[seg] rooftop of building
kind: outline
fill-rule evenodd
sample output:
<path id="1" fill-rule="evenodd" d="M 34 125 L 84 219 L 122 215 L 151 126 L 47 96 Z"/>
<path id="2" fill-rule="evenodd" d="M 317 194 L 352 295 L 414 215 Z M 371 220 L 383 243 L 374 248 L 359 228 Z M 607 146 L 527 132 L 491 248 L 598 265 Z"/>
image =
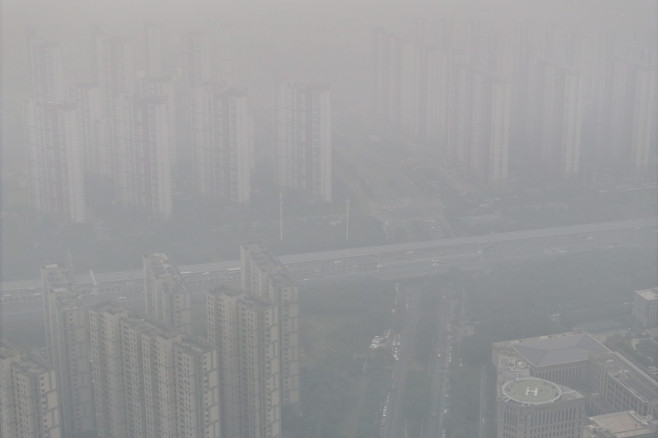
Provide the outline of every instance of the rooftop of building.
<path id="1" fill-rule="evenodd" d="M 178 279 L 181 278 L 180 272 L 176 266 L 166 254 L 162 253 L 152 253 L 144 256 L 144 264 L 148 263 L 153 275 L 157 278 L 168 276 Z"/>
<path id="2" fill-rule="evenodd" d="M 646 300 L 652 301 L 654 300 L 658 300 L 658 287 L 657 287 L 649 289 L 636 291 L 635 293 Z"/>
<path id="3" fill-rule="evenodd" d="M 143 315 L 132 312 L 125 320 L 127 325 L 134 330 L 139 331 L 144 334 L 155 336 L 165 339 L 170 339 L 182 336 L 182 332 L 178 329 L 163 322 L 152 319 Z"/>
<path id="4" fill-rule="evenodd" d="M 191 355 L 201 354 L 209 352 L 214 350 L 214 346 L 207 342 L 203 339 L 198 337 L 192 336 L 184 336 L 181 340 L 177 345 L 178 349 L 187 353 Z"/>
<path id="5" fill-rule="evenodd" d="M 238 288 L 225 284 L 223 284 L 209 291 L 208 293 L 214 295 L 225 295 L 235 297 L 247 292 L 242 289 Z"/>
<path id="6" fill-rule="evenodd" d="M 22 373 L 26 374 L 37 375 L 45 373 L 52 371 L 52 367 L 49 366 L 43 362 L 35 360 L 32 358 L 27 358 L 23 357 L 21 360 L 16 362 L 14 366 L 16 366 Z"/>
<path id="7" fill-rule="evenodd" d="M 606 368 L 608 375 L 620 383 L 639 398 L 647 402 L 658 401 L 658 382 L 631 362 L 618 352 L 610 352 L 606 354 L 597 355 L 592 358 L 597 364 Z"/>
<path id="8" fill-rule="evenodd" d="M 282 285 L 295 284 L 289 275 L 288 271 L 278 258 L 273 255 L 259 242 L 252 243 L 242 244 L 243 250 L 247 252 L 247 257 L 262 270 L 266 272 L 270 277 L 270 281 L 271 281 L 278 285 Z"/>
<path id="9" fill-rule="evenodd" d="M 498 348 L 503 347 L 509 347 L 517 353 L 529 364 L 536 368 L 584 361 L 588 359 L 591 353 L 602 353 L 610 350 L 593 337 L 586 333 L 564 333 L 562 334 L 557 334 L 497 343 L 494 345 Z"/>
<path id="10" fill-rule="evenodd" d="M 250 294 L 246 294 L 243 298 L 242 301 L 247 307 L 256 310 L 264 310 L 273 307 L 273 304 L 259 298 Z"/>
<path id="11" fill-rule="evenodd" d="M 657 430 L 650 425 L 650 419 L 645 418 L 638 416 L 634 411 L 623 411 L 590 417 L 593 426 L 604 429 L 606 432 L 613 433 L 616 438 L 630 438 L 645 435 Z"/>
<path id="12" fill-rule="evenodd" d="M 2 339 L 4 340 L 0 340 L 0 360 L 4 360 L 20 355 L 20 349 L 15 345 L 6 340 Z"/>
<path id="13" fill-rule="evenodd" d="M 128 311 L 127 308 L 118 303 L 114 301 L 106 301 L 97 304 L 90 307 L 90 311 L 91 310 L 98 312 L 104 312 L 109 313 L 114 315 L 123 313 Z"/>
<path id="14" fill-rule="evenodd" d="M 62 287 L 70 287 L 73 283 L 73 275 L 66 265 L 61 263 L 54 263 L 41 266 L 42 278 L 49 284 L 43 285 L 52 288 L 59 286 Z"/>
<path id="15" fill-rule="evenodd" d="M 521 404 L 536 405 L 551 403 L 558 399 L 562 395 L 562 391 L 558 385 L 543 379 L 529 377 L 529 378 L 514 379 L 507 382 L 502 386 L 502 392 L 504 396 L 511 400 Z"/>
<path id="16" fill-rule="evenodd" d="M 18 346 L 6 340 L 2 340 L 0 343 L 0 360 L 14 359 L 17 367 L 25 373 L 41 373 L 49 371 L 51 369 L 51 365 L 47 362 L 45 358 L 30 354 L 25 350 Z"/>

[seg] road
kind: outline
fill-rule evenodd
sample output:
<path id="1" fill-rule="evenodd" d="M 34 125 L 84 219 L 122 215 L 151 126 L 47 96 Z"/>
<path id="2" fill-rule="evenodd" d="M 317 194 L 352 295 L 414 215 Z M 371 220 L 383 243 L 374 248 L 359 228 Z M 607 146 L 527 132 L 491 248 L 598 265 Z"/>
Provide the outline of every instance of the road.
<path id="1" fill-rule="evenodd" d="M 430 403 L 430 415 L 426 416 L 423 432 L 423 437 L 441 437 L 444 429 L 444 419 L 446 415 L 446 403 L 448 391 L 449 376 L 451 352 L 451 343 L 449 334 L 451 327 L 451 321 L 454 314 L 456 302 L 443 297 L 439 301 L 439 307 L 437 310 L 437 315 L 439 323 L 435 340 L 432 363 L 430 367 L 431 388 Z"/>
<path id="2" fill-rule="evenodd" d="M 406 385 L 406 380 L 407 374 L 413 365 L 414 359 L 414 351 L 416 335 L 420 314 L 420 300 L 421 292 L 417 286 L 411 286 L 407 289 L 408 309 L 400 335 L 400 344 L 398 352 L 399 359 L 396 363 L 393 372 L 393 383 L 390 401 L 388 407 L 389 414 L 380 437 L 387 438 L 398 438 L 404 436 L 404 418 L 402 410 Z"/>
<path id="3" fill-rule="evenodd" d="M 360 273 L 379 273 L 389 276 L 399 269 L 403 276 L 415 266 L 425 265 L 424 270 L 428 272 L 443 265 L 462 265 L 466 261 L 481 261 L 501 259 L 522 255 L 546 255 L 620 246 L 656 246 L 656 234 L 657 218 L 640 219 L 512 232 L 399 244 L 375 246 L 281 256 L 280 260 L 297 280 L 325 277 L 342 277 Z M 229 261 L 180 266 L 180 270 L 190 286 L 202 286 L 221 281 L 239 279 L 240 260 Z M 90 290 L 95 287 L 104 292 L 130 292 L 133 284 L 143 282 L 142 270 L 95 273 L 95 285 L 90 274 L 76 275 L 76 284 Z M 28 296 L 38 292 L 41 287 L 40 279 L 2 282 L 2 297 Z"/>

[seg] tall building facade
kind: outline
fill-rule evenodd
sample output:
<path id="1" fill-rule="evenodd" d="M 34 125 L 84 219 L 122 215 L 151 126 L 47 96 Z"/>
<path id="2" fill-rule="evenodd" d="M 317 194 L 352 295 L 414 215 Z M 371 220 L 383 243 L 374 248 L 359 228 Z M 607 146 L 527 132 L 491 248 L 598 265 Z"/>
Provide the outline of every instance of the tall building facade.
<path id="1" fill-rule="evenodd" d="M 92 358 L 98 427 L 98 436 L 104 438 L 183 438 L 217 438 L 221 437 L 217 356 L 216 349 L 201 340 L 185 335 L 180 331 L 166 324 L 149 319 L 127 310 L 115 303 L 102 303 L 89 310 L 89 323 L 92 342 Z"/>
<path id="2" fill-rule="evenodd" d="M 275 113 L 274 128 L 275 180 L 280 189 L 301 192 L 323 202 L 332 202 L 332 139 L 331 94 L 326 86 L 318 84 L 307 84 L 291 81 L 286 81 L 278 84 L 275 88 L 274 109 Z"/>
<path id="3" fill-rule="evenodd" d="M 232 28 L 211 20 L 205 29 L 183 34 L 181 39 L 182 55 L 182 68 L 183 78 L 187 85 L 193 88 L 204 84 L 230 81 L 234 80 L 235 55 L 233 51 L 232 36 Z"/>
<path id="4" fill-rule="evenodd" d="M 150 317 L 173 326 L 185 333 L 191 333 L 192 327 L 191 296 L 177 267 L 166 254 L 156 253 L 144 255 L 143 259 L 145 303 L 146 314 Z"/>
<path id="5" fill-rule="evenodd" d="M 633 297 L 633 306 L 632 310 L 633 318 L 644 328 L 650 328 L 658 326 L 658 288 L 636 291 Z"/>
<path id="6" fill-rule="evenodd" d="M 82 139 L 79 124 L 78 114 L 74 105 L 66 103 L 44 102 L 30 99 L 24 106 L 25 137 L 29 175 L 29 194 L 30 204 L 42 214 L 61 220 L 81 223 L 86 221 L 86 211 L 84 187 L 84 156 Z"/>
<path id="7" fill-rule="evenodd" d="M 56 374 L 52 366 L 41 360 L 29 356 L 15 347 L 3 342 L 0 346 L 0 438 L 31 438 L 35 437 L 52 438 L 63 438 Z"/>
<path id="8" fill-rule="evenodd" d="M 165 221 L 170 218 L 173 206 L 172 191 L 173 191 L 171 155 L 173 149 L 171 145 L 172 137 L 170 130 L 173 125 L 170 108 L 171 103 L 166 96 L 158 95 L 144 96 L 121 94 L 114 99 L 112 114 L 111 143 L 115 149 L 116 160 L 114 167 L 115 193 L 118 200 L 125 204 L 141 207 L 147 212 Z"/>
<path id="9" fill-rule="evenodd" d="M 400 57 L 399 38 L 391 32 L 385 29 L 378 28 L 372 30 L 371 40 L 372 66 L 372 110 L 374 126 L 382 132 L 398 124 L 400 100 Z"/>
<path id="10" fill-rule="evenodd" d="M 83 155 L 84 170 L 86 174 L 95 175 L 109 175 L 111 171 L 111 150 L 105 146 L 100 137 L 102 130 L 101 126 L 103 118 L 102 114 L 103 106 L 102 96 L 100 88 L 94 83 L 90 81 L 83 81 L 69 85 L 69 100 L 75 107 L 79 129 Z"/>
<path id="11" fill-rule="evenodd" d="M 123 93 L 132 93 L 135 88 L 135 65 L 132 42 L 126 38 L 118 36 L 108 35 L 95 31 L 92 35 L 92 80 L 97 84 L 101 91 L 103 102 L 104 115 L 110 114 L 114 98 Z"/>
<path id="12" fill-rule="evenodd" d="M 223 287 L 208 293 L 206 306 L 209 342 L 217 348 L 219 364 L 220 403 L 222 407 L 222 436 L 232 436 L 248 438 L 272 438 L 281 437 L 281 393 L 279 333 L 279 314 L 276 306 L 243 291 Z"/>
<path id="13" fill-rule="evenodd" d="M 31 89 L 31 97 L 42 102 L 62 102 L 66 97 L 66 91 L 65 87 L 63 65 L 60 45 L 56 43 L 44 41 L 34 35 L 28 39 L 29 53 L 29 66 Z"/>
<path id="14" fill-rule="evenodd" d="M 299 344 L 299 292 L 298 287 L 280 261 L 275 257 L 260 243 L 241 244 L 241 285 L 243 289 L 276 306 L 279 313 L 279 324 L 281 371 L 281 393 L 283 405 L 290 406 L 297 410 L 300 408 Z"/>
<path id="15" fill-rule="evenodd" d="M 67 437 L 75 437 L 95 431 L 95 420 L 91 379 L 90 350 L 87 313 L 75 288 L 72 272 L 63 264 L 50 264 L 42 267 L 41 271 L 46 333 L 46 345 L 49 358 L 56 371 L 60 410 L 62 415 L 62 436 Z"/>
<path id="16" fill-rule="evenodd" d="M 244 204 L 250 202 L 254 147 L 253 130 L 253 121 L 247 98 L 246 92 L 232 88 L 209 85 L 194 88 L 190 106 L 190 121 L 193 158 L 193 189 L 202 199 L 213 202 L 222 201 Z"/>

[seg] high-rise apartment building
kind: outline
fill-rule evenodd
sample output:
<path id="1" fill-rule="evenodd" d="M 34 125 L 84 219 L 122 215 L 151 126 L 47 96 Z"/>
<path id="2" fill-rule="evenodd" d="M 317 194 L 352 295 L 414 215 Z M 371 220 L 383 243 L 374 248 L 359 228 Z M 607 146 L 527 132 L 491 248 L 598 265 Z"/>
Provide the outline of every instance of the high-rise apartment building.
<path id="1" fill-rule="evenodd" d="M 231 436 L 249 438 L 272 438 L 281 437 L 281 393 L 279 333 L 279 311 L 277 306 L 243 291 L 222 287 L 208 293 L 206 306 L 207 312 L 208 336 L 210 343 L 217 348 L 219 360 L 219 374 L 220 404 L 222 408 L 222 436 Z"/>
<path id="2" fill-rule="evenodd" d="M 165 253 L 145 254 L 143 259 L 145 303 L 146 313 L 149 317 L 168 324 L 186 333 L 191 333 L 192 326 L 191 297 L 178 268 Z"/>
<path id="3" fill-rule="evenodd" d="M 211 83 L 233 81 L 235 62 L 231 37 L 233 29 L 215 22 L 210 22 L 206 29 L 185 33 L 181 38 L 182 54 L 182 68 L 183 78 L 188 86 L 194 87 Z"/>
<path id="4" fill-rule="evenodd" d="M 29 194 L 30 204 L 40 213 L 60 220 L 81 223 L 86 221 L 86 212 L 84 186 L 84 154 L 78 114 L 74 105 L 66 103 L 43 102 L 36 100 L 29 100 L 24 107 L 25 139 L 29 176 Z"/>
<path id="5" fill-rule="evenodd" d="M 147 212 L 165 221 L 170 218 L 172 211 L 172 178 L 171 145 L 172 137 L 170 131 L 173 124 L 171 120 L 170 103 L 166 96 L 138 96 L 127 94 L 120 94 L 114 100 L 112 115 L 111 142 L 116 152 L 116 161 L 114 170 L 115 192 L 119 201 L 125 204 L 141 207 Z"/>
<path id="6" fill-rule="evenodd" d="M 539 153 L 538 158 L 545 170 L 550 175 L 569 177 L 577 175 L 580 171 L 580 163 L 582 144 L 582 132 L 584 112 L 584 87 L 583 78 L 580 72 L 570 67 L 554 64 L 545 60 L 538 63 L 539 71 L 539 78 L 536 83 L 539 88 L 538 115 L 538 129 Z"/>
<path id="7" fill-rule="evenodd" d="M 75 287 L 72 274 L 67 266 L 59 264 L 50 264 L 42 267 L 41 271 L 46 333 L 46 345 L 49 358 L 56 371 L 60 410 L 62 417 L 62 437 L 74 437 L 95 431 L 95 423 L 91 377 L 87 312 Z"/>
<path id="8" fill-rule="evenodd" d="M 14 346 L 3 342 L 0 346 L 0 438 L 32 438 L 36 437 L 51 438 L 63 438 L 56 374 L 51 365 L 42 360 L 29 356 Z"/>
<path id="9" fill-rule="evenodd" d="M 60 45 L 56 43 L 43 41 L 35 35 L 29 39 L 28 43 L 29 47 L 29 67 L 31 87 L 31 98 L 44 102 L 62 102 L 66 97 L 66 93 L 61 51 Z"/>
<path id="10" fill-rule="evenodd" d="M 331 94 L 327 86 L 318 84 L 307 84 L 291 81 L 285 81 L 278 84 L 275 88 L 274 110 L 275 114 L 274 126 L 275 180 L 280 189 L 300 192 L 323 202 L 332 202 L 332 139 Z"/>
<path id="11" fill-rule="evenodd" d="M 161 77 L 165 76 L 165 44 L 161 26 L 153 23 L 146 23 L 144 27 L 145 41 L 145 72 L 148 77 Z"/>
<path id="12" fill-rule="evenodd" d="M 283 404 L 298 409 L 300 408 L 299 343 L 299 291 L 297 285 L 279 260 L 275 257 L 260 243 L 241 244 L 241 288 L 278 307 L 279 316 L 279 344 L 281 364 L 281 399 Z"/>
<path id="13" fill-rule="evenodd" d="M 101 126 L 103 117 L 102 116 L 103 104 L 101 90 L 95 83 L 88 81 L 73 83 L 69 87 L 69 100 L 75 107 L 79 129 L 84 159 L 84 170 L 87 174 L 94 175 L 109 175 L 112 161 L 111 153 L 99 137 L 102 130 Z"/>
<path id="14" fill-rule="evenodd" d="M 194 88 L 190 105 L 190 122 L 193 159 L 193 188 L 202 199 L 213 202 L 224 201 L 245 204 L 250 201 L 253 163 L 253 120 L 245 92 L 232 88 L 226 88 L 210 85 Z"/>
<path id="15" fill-rule="evenodd" d="M 104 116 L 111 112 L 113 98 L 122 93 L 130 93 L 134 91 L 135 69 L 132 44 L 130 40 L 123 37 L 106 35 L 98 32 L 92 35 L 92 79 L 99 87 L 102 92 Z"/>
<path id="16" fill-rule="evenodd" d="M 104 438 L 217 438 L 221 437 L 217 354 L 216 349 L 199 339 L 185 335 L 178 329 L 127 310 L 115 303 L 102 303 L 89 310 L 89 321 L 92 343 L 92 355 L 94 392 L 97 406 L 98 436 Z"/>
<path id="17" fill-rule="evenodd" d="M 89 314 L 90 346 L 90 354 L 96 423 L 97 438 L 122 437 L 127 437 L 126 422 L 126 398 L 121 337 L 121 321 L 128 316 L 128 310 L 112 303 L 107 303 L 90 309 Z"/>
<path id="18" fill-rule="evenodd" d="M 635 72 L 634 95 L 632 101 L 632 135 L 631 140 L 632 162 L 635 173 L 638 177 L 645 177 L 651 166 L 656 164 L 656 160 L 658 144 L 658 128 L 656 122 L 658 118 L 658 66 L 656 61 L 653 65 L 649 63 L 644 63 L 634 67 Z"/>
<path id="19" fill-rule="evenodd" d="M 399 121 L 400 93 L 400 50 L 399 37 L 384 29 L 373 29 L 371 38 L 372 68 L 373 79 L 372 84 L 372 99 L 373 123 L 378 130 L 387 130 L 398 125 Z"/>

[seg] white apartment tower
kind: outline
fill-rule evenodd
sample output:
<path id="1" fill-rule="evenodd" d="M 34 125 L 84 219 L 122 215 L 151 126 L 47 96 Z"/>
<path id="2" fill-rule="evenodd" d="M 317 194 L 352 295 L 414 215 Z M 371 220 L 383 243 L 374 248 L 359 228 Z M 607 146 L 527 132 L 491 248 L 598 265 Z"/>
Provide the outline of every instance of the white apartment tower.
<path id="1" fill-rule="evenodd" d="M 217 356 L 216 350 L 201 340 L 184 335 L 181 331 L 162 323 L 148 319 L 125 309 L 115 303 L 107 302 L 94 306 L 89 313 L 89 321 L 92 343 L 92 359 L 98 423 L 98 437 L 106 438 L 220 438 L 220 419 Z"/>
<path id="2" fill-rule="evenodd" d="M 120 202 L 141 207 L 151 214 L 165 221 L 170 218 L 172 211 L 172 186 L 171 139 L 170 130 L 172 125 L 169 99 L 164 96 L 148 96 L 144 97 L 121 94 L 114 100 L 112 123 L 112 143 L 116 151 L 115 178 L 116 196 Z"/>
<path id="3" fill-rule="evenodd" d="M 25 139 L 29 174 L 29 188 L 30 204 L 42 214 L 52 216 L 60 220 L 82 223 L 86 221 L 86 214 L 84 190 L 84 159 L 78 114 L 74 105 L 63 103 L 45 103 L 35 100 L 30 100 L 24 106 Z"/>
<path id="4" fill-rule="evenodd" d="M 275 181 L 281 189 L 302 192 L 322 202 L 332 202 L 332 131 L 331 110 L 331 93 L 326 86 L 317 84 L 309 85 L 291 81 L 284 81 L 275 86 L 275 119 L 274 123 Z"/>
<path id="5" fill-rule="evenodd" d="M 143 258 L 145 305 L 147 315 L 154 319 L 168 324 L 186 333 L 191 333 L 192 326 L 191 303 L 191 296 L 177 267 L 165 253 L 145 254 Z"/>
<path id="6" fill-rule="evenodd" d="M 186 33 L 181 37 L 183 78 L 187 85 L 193 87 L 213 83 L 230 81 L 234 80 L 235 56 L 233 52 L 233 45 L 231 39 L 233 29 L 215 22 L 210 22 L 206 29 Z"/>
<path id="7" fill-rule="evenodd" d="M 87 174 L 96 175 L 109 175 L 111 167 L 111 162 L 110 151 L 100 137 L 102 120 L 103 104 L 101 90 L 95 83 L 88 81 L 73 83 L 69 87 L 69 101 L 75 105 L 77 116 L 84 159 L 84 169 Z"/>
<path id="8" fill-rule="evenodd" d="M 113 98 L 122 93 L 129 93 L 134 91 L 135 71 L 132 43 L 126 38 L 98 33 L 92 36 L 92 79 L 100 88 L 104 104 L 104 114 L 110 114 Z"/>
<path id="9" fill-rule="evenodd" d="M 31 438 L 35 437 L 52 438 L 63 438 L 55 370 L 50 365 L 28 355 L 11 345 L 4 343 L 0 347 L 0 438 Z"/>
<path id="10" fill-rule="evenodd" d="M 46 332 L 46 343 L 49 359 L 54 365 L 57 377 L 57 386 L 60 399 L 59 403 L 62 416 L 62 437 L 68 437 L 95 431 L 95 422 L 91 379 L 90 352 L 87 311 L 82 304 L 81 298 L 75 289 L 72 272 L 66 266 L 59 264 L 50 264 L 42 267 L 41 271 Z"/>
<path id="11" fill-rule="evenodd" d="M 277 306 L 279 314 L 279 331 L 281 386 L 281 398 L 283 405 L 290 406 L 299 411 L 300 404 L 299 347 L 299 292 L 297 284 L 292 279 L 284 266 L 260 243 L 241 244 L 241 288 L 263 300 Z"/>
<path id="12" fill-rule="evenodd" d="M 190 108 L 191 137 L 193 156 L 194 189 L 200 197 L 208 201 L 218 201 L 222 200 L 236 203 L 245 204 L 249 202 L 251 193 L 251 177 L 253 166 L 253 120 L 245 92 L 232 88 L 222 88 L 210 85 L 197 87 L 193 92 Z"/>
<path id="13" fill-rule="evenodd" d="M 582 144 L 582 128 L 584 112 L 584 88 L 583 77 L 577 70 L 543 61 L 539 63 L 539 72 L 540 78 L 536 85 L 540 87 L 539 96 L 539 135 L 540 155 L 543 165 L 550 173 L 568 178 L 577 175 L 580 171 L 580 160 Z"/>
<path id="14" fill-rule="evenodd" d="M 164 50 L 164 41 L 161 26 L 151 23 L 146 23 L 144 28 L 146 49 L 145 54 L 145 62 L 146 60 L 145 70 L 148 77 L 161 77 L 165 75 Z"/>
<path id="15" fill-rule="evenodd" d="M 223 287 L 208 293 L 206 306 L 207 312 L 208 336 L 210 343 L 217 348 L 219 361 L 220 404 L 222 408 L 222 436 L 231 436 L 247 438 L 274 438 L 281 437 L 281 394 L 279 333 L 279 318 L 277 306 L 245 292 Z"/>
<path id="16" fill-rule="evenodd" d="M 632 129 L 631 146 L 632 164 L 638 176 L 645 176 L 654 162 L 658 145 L 658 129 L 656 121 L 658 117 L 658 70 L 656 65 L 643 64 L 636 66 L 634 89 L 634 94 L 632 98 Z"/>
<path id="17" fill-rule="evenodd" d="M 57 43 L 47 42 L 35 37 L 29 39 L 28 43 L 29 47 L 29 67 L 31 87 L 31 97 L 42 102 L 60 102 L 65 99 L 65 92 L 64 77 L 60 46 Z"/>
<path id="18" fill-rule="evenodd" d="M 381 130 L 386 130 L 399 127 L 400 97 L 400 46 L 399 39 L 389 31 L 378 28 L 372 30 L 371 52 L 372 72 L 373 77 L 372 90 L 372 108 L 375 126 Z"/>

